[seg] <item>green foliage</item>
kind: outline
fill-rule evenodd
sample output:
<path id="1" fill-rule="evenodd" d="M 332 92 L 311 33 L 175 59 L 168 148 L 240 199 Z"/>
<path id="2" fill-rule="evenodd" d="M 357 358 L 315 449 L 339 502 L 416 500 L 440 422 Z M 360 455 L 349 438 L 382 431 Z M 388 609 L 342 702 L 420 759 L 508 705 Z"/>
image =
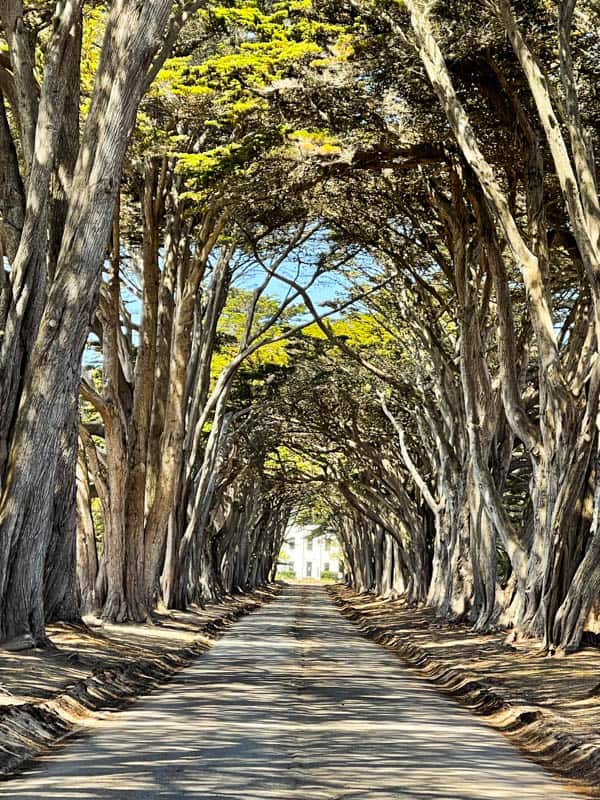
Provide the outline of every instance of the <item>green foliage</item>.
<path id="1" fill-rule="evenodd" d="M 182 197 L 195 201 L 203 201 L 207 196 L 206 187 L 217 180 L 228 177 L 243 174 L 245 169 L 275 141 L 270 134 L 258 131 L 249 133 L 238 141 L 225 143 L 199 153 L 173 153 L 178 162 L 177 170 L 178 174 L 184 174 L 193 181 L 195 189 L 182 193 Z"/>
<path id="2" fill-rule="evenodd" d="M 351 347 L 361 350 L 369 349 L 377 351 L 381 354 L 393 344 L 395 339 L 390 332 L 383 327 L 375 314 L 360 312 L 350 312 L 334 320 L 329 324 L 333 334 L 343 340 Z M 327 340 L 326 335 L 316 323 L 304 329 L 303 335 L 318 340 Z"/>
<path id="3" fill-rule="evenodd" d="M 320 575 L 320 579 L 326 581 L 333 581 L 337 579 L 337 573 L 335 573 L 330 570 L 323 570 Z"/>
<path id="4" fill-rule="evenodd" d="M 247 315 L 252 303 L 253 292 L 234 286 L 230 291 L 225 307 L 221 315 L 218 328 L 219 340 L 218 352 L 213 357 L 211 374 L 214 382 L 222 370 L 239 351 L 246 326 Z M 284 340 L 264 345 L 247 358 L 240 372 L 244 380 L 259 382 L 272 372 L 288 366 L 290 362 Z M 255 336 L 267 322 L 275 315 L 279 308 L 280 300 L 267 296 L 262 296 L 258 301 L 251 332 Z M 285 310 L 280 316 L 276 324 L 264 334 L 263 339 L 275 338 L 292 321 L 299 311 L 298 307 L 292 307 Z"/>
<path id="5" fill-rule="evenodd" d="M 101 503 L 98 497 L 93 497 L 91 500 L 91 512 L 95 535 L 97 548 L 99 557 L 102 556 L 104 548 L 104 538 L 105 526 L 104 515 Z"/>
<path id="6" fill-rule="evenodd" d="M 287 139 L 289 143 L 288 152 L 293 155 L 297 155 L 303 158 L 319 155 L 324 156 L 334 156 L 340 154 L 342 150 L 339 140 L 327 131 L 311 130 L 296 130 L 287 133 Z"/>
<path id="7" fill-rule="evenodd" d="M 98 67 L 108 14 L 106 4 L 97 4 L 91 7 L 86 4 L 83 19 L 82 57 L 81 64 L 81 89 L 84 108 L 86 110 L 92 93 L 96 71 Z"/>
<path id="8" fill-rule="evenodd" d="M 177 159 L 177 172 L 188 180 L 182 198 L 194 203 L 203 203 L 218 184 L 231 193 L 237 179 L 244 178 L 262 158 L 281 149 L 282 153 L 333 155 L 339 152 L 339 142 L 327 131 L 295 129 L 272 113 L 271 100 L 286 89 L 286 82 L 300 79 L 306 70 L 326 68 L 328 63 L 347 56 L 346 32 L 343 26 L 319 18 L 311 2 L 289 0 L 268 4 L 252 0 L 238 0 L 231 5 L 214 6 L 208 11 L 198 12 L 199 25 L 205 32 L 191 48 L 168 59 L 159 73 L 139 114 L 136 135 L 140 155 L 149 151 L 166 153 Z"/>
<path id="9" fill-rule="evenodd" d="M 288 569 L 276 573 L 276 580 L 292 580 L 296 578 L 296 572 L 292 569 Z"/>

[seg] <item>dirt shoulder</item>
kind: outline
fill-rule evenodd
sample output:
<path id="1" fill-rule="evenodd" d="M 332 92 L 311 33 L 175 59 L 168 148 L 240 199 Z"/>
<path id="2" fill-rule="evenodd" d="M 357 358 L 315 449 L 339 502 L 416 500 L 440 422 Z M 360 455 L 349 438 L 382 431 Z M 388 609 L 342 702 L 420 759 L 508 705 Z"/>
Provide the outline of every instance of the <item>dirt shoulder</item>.
<path id="1" fill-rule="evenodd" d="M 589 647 L 567 657 L 545 657 L 532 646 L 506 644 L 506 632 L 484 635 L 472 632 L 467 626 L 441 624 L 430 609 L 407 609 L 402 602 L 377 599 L 370 595 L 358 595 L 345 587 L 338 585 L 327 588 L 344 615 L 355 622 L 364 635 L 395 651 L 406 663 L 417 670 L 440 690 L 485 717 L 491 725 L 503 731 L 530 757 L 563 776 L 584 781 L 596 797 L 600 796 L 600 649 Z"/>
<path id="2" fill-rule="evenodd" d="M 201 654 L 240 617 L 255 610 L 277 597 L 282 588 L 276 585 L 246 595 L 229 598 L 225 602 L 191 610 L 158 615 L 153 625 L 106 625 L 100 629 L 61 625 L 49 626 L 48 634 L 56 650 L 31 650 L 18 653 L 0 650 L 0 776 L 18 771 L 28 760 L 51 747 L 85 723 L 86 719 L 95 713 L 121 707 L 165 682 Z"/>

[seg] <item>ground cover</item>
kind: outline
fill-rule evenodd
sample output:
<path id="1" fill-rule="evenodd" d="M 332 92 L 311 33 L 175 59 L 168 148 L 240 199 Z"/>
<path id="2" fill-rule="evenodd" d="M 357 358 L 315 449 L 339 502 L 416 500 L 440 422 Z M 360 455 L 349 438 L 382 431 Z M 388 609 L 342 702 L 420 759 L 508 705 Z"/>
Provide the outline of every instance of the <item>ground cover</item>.
<path id="1" fill-rule="evenodd" d="M 600 797 L 600 774 L 600 652 L 596 647 L 588 646 L 566 657 L 548 657 L 533 643 L 511 643 L 506 631 L 484 634 L 473 632 L 467 625 L 450 625 L 437 619 L 433 611 L 427 608 L 408 608 L 403 600 L 389 600 L 355 592 L 341 585 L 328 588 L 344 615 L 355 622 L 364 634 L 397 652 L 400 657 L 434 683 L 438 689 L 485 716 L 492 725 L 502 730 L 534 759 L 560 774 L 586 781 L 596 787 L 595 794 Z"/>
<path id="2" fill-rule="evenodd" d="M 272 586 L 201 607 L 195 607 L 185 612 L 172 611 L 156 615 L 153 624 L 123 625 L 108 624 L 100 628 L 66 625 L 49 626 L 50 639 L 56 648 L 18 652 L 0 651 L 0 774 L 11 774 L 34 756 L 53 746 L 86 723 L 87 719 L 98 713 L 120 708 L 162 684 L 211 647 L 212 643 L 240 617 L 257 609 L 277 596 L 280 587 Z"/>

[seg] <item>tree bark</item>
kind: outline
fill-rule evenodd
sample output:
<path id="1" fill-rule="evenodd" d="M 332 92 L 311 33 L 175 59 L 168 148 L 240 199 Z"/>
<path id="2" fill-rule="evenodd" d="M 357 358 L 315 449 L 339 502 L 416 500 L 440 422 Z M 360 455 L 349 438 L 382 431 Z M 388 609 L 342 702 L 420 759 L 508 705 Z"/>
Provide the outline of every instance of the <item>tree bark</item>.
<path id="1" fill-rule="evenodd" d="M 148 73 L 160 45 L 160 39 L 169 18 L 171 3 L 165 0 L 126 5 L 116 0 L 111 10 L 94 92 L 75 171 L 71 197 L 54 281 L 51 286 L 26 371 L 8 459 L 8 468 L 0 502 L 0 639 L 31 633 L 36 641 L 45 642 L 45 614 L 43 602 L 44 563 L 51 532 L 53 487 L 62 434 L 67 424 L 70 406 L 78 391 L 81 359 L 97 300 L 102 265 L 110 233 L 124 156 Z"/>

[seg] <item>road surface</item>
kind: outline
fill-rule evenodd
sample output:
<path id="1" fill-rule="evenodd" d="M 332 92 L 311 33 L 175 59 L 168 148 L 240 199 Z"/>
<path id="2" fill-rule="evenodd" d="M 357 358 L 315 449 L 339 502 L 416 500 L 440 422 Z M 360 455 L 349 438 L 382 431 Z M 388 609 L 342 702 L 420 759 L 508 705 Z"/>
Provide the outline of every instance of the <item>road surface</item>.
<path id="1" fill-rule="evenodd" d="M 393 654 L 358 635 L 352 624 L 341 617 L 321 587 L 292 586 L 273 603 L 239 622 L 215 647 L 161 691 L 143 699 L 130 709 L 107 716 L 54 754 L 40 760 L 19 778 L 0 784 L 0 796 L 18 800 L 74 800 L 196 798 L 204 800 L 424 800 L 515 800 L 547 800 L 575 798 L 562 784 L 522 757 L 504 738 L 407 671 Z"/>

